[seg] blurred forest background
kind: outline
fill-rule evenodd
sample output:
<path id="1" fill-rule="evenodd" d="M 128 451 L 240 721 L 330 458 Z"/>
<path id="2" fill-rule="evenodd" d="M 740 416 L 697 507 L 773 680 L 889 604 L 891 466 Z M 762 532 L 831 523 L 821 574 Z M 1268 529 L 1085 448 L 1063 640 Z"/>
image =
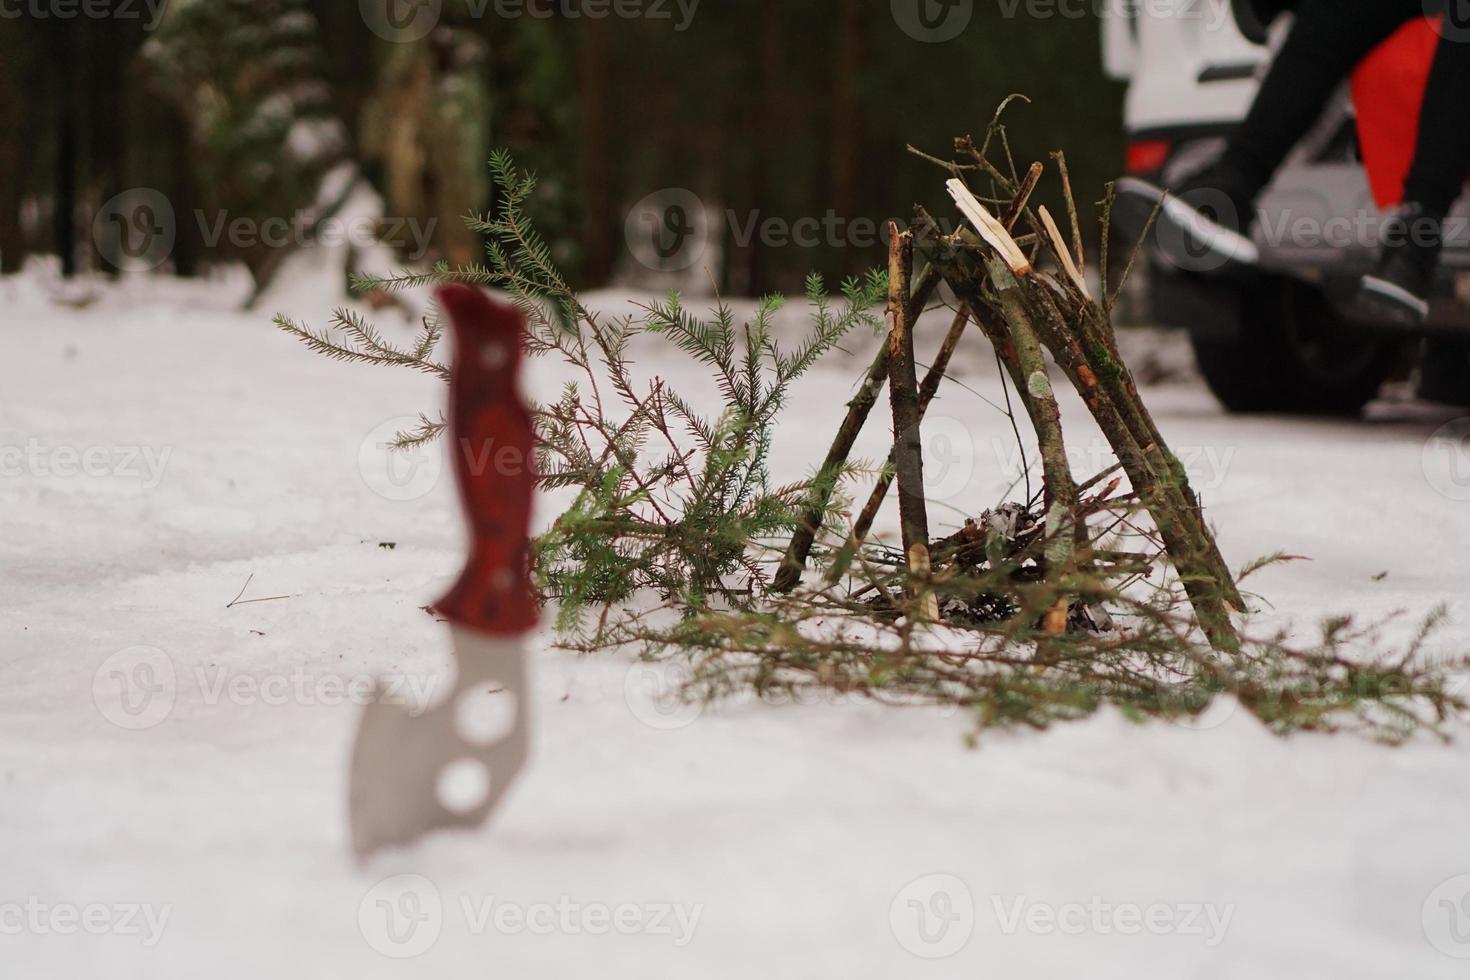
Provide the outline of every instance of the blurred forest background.
<path id="1" fill-rule="evenodd" d="M 437 218 L 429 257 L 473 262 L 479 246 L 458 219 L 493 204 L 486 159 L 501 146 L 543 178 L 534 213 L 579 287 L 599 286 L 619 278 L 629 261 L 625 224 L 631 206 L 662 188 L 686 188 L 721 214 L 714 272 L 722 288 L 742 294 L 794 289 L 813 268 L 832 277 L 881 263 L 882 243 L 842 238 L 804 249 L 741 236 L 729 224 L 760 220 L 906 218 L 916 200 L 935 208 L 943 198 L 942 174 L 904 151 L 906 143 L 944 154 L 957 134 L 982 133 L 996 106 L 1012 92 L 1032 99 L 1008 111 L 1019 166 L 1064 147 L 1087 228 L 1095 228 L 1093 203 L 1122 166 L 1121 86 L 1102 77 L 1098 18 L 1079 3 L 1071 16 L 1029 17 L 1012 4 L 975 0 L 968 27 L 956 39 L 928 44 L 900 27 L 896 0 L 702 0 L 687 23 L 674 0 L 644 0 L 666 17 L 575 17 L 589 0 L 525 0 L 522 16 L 507 17 L 474 0 L 443 0 L 433 29 L 420 38 L 387 40 L 370 7 L 399 0 L 173 0 L 154 24 L 145 0 L 80 0 L 109 16 L 57 16 L 69 0 L 9 0 L 0 24 L 0 263 L 11 273 L 31 255 L 62 255 L 66 271 L 109 269 L 91 231 L 100 207 L 125 189 L 146 187 L 165 195 L 178 215 L 282 216 L 323 199 L 326 175 L 346 162 L 382 196 L 387 216 Z M 196 221 L 180 219 L 168 269 L 190 276 L 217 262 L 245 261 L 259 278 L 273 262 L 269 252 L 210 244 Z"/>

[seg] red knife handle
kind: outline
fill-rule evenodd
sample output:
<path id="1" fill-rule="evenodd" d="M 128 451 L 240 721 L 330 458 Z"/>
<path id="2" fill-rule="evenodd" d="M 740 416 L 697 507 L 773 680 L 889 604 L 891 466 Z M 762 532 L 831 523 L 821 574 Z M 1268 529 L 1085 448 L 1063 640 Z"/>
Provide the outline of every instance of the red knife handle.
<path id="1" fill-rule="evenodd" d="M 451 371 L 449 427 L 451 457 L 470 534 L 469 554 L 463 574 L 435 608 L 451 621 L 495 636 L 524 633 L 536 624 L 537 611 L 528 562 L 532 502 L 536 480 L 532 421 L 518 387 L 523 354 L 524 318 L 514 307 L 495 301 L 478 289 L 455 283 L 438 290 L 439 302 L 452 325 L 455 344 Z"/>

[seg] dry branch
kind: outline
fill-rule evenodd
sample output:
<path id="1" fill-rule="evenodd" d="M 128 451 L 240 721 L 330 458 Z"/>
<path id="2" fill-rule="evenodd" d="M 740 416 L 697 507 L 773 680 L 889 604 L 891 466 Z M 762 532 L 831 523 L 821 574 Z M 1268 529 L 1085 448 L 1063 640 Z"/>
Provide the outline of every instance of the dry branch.
<path id="1" fill-rule="evenodd" d="M 828 584 L 838 582 L 849 568 L 854 552 L 865 541 L 873 523 L 892 486 L 894 475 L 892 468 L 894 457 L 890 451 L 888 470 L 880 476 L 841 551 L 834 557 L 827 575 Z M 919 413 L 921 422 L 947 372 L 949 363 L 970 319 L 969 309 L 962 307 L 955 317 L 948 332 L 928 370 L 919 390 Z"/>
<path id="2" fill-rule="evenodd" d="M 876 354 L 857 393 L 849 403 L 846 415 L 813 484 L 812 498 L 802 512 L 799 523 L 775 576 L 772 587 L 775 592 L 790 592 L 799 583 L 836 486 L 838 475 L 849 459 L 852 449 L 882 391 L 890 373 L 890 348 L 885 342 Z M 908 301 L 908 316 L 914 322 L 928 303 L 940 281 L 938 270 L 927 265 L 915 280 Z"/>
<path id="3" fill-rule="evenodd" d="M 1017 278 L 1024 277 L 1032 272 L 1029 260 L 1016 243 L 1005 226 L 993 216 L 959 179 L 950 179 L 946 185 L 952 198 L 983 240 L 993 248 Z"/>
<path id="4" fill-rule="evenodd" d="M 895 222 L 890 225 L 888 322 L 889 326 L 888 346 L 890 369 L 889 388 L 893 419 L 894 444 L 893 459 L 899 494 L 900 523 L 904 553 L 907 559 L 914 594 L 918 594 L 929 577 L 929 536 L 923 472 L 923 454 L 920 399 L 914 353 L 914 340 L 908 300 L 910 275 L 914 251 L 913 231 L 900 232 Z M 938 610 L 932 595 L 921 606 L 921 614 L 930 620 L 938 619 Z"/>

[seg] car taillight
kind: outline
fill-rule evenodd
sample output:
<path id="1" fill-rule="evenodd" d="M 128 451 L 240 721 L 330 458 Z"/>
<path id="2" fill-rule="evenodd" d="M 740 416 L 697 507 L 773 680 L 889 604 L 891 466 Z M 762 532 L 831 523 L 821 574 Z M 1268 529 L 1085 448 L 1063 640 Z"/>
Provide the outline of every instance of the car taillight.
<path id="1" fill-rule="evenodd" d="M 1161 170 L 1166 162 L 1171 150 L 1171 145 L 1167 140 L 1151 139 L 1130 142 L 1127 146 L 1125 164 L 1127 172 L 1134 175 L 1147 175 L 1154 174 Z"/>

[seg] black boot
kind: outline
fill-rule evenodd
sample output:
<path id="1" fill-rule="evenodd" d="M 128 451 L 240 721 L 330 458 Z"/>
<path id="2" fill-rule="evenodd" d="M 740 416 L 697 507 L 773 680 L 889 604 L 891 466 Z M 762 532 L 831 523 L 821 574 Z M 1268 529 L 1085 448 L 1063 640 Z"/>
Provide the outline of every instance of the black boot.
<path id="1" fill-rule="evenodd" d="M 1405 204 L 1385 225 L 1382 237 L 1380 257 L 1375 271 L 1360 280 L 1356 313 L 1364 320 L 1405 327 L 1418 327 L 1426 319 L 1429 307 L 1428 301 L 1442 246 L 1442 216 L 1429 213 L 1418 204 Z"/>
<path id="2" fill-rule="evenodd" d="M 1420 399 L 1462 407 L 1470 406 L 1470 341 L 1452 337 L 1430 337 L 1423 344 L 1418 383 L 1416 394 Z"/>
<path id="3" fill-rule="evenodd" d="M 1249 235 L 1255 216 L 1255 201 L 1260 189 L 1225 162 L 1217 162 L 1181 183 L 1167 195 L 1161 187 L 1138 178 L 1128 177 L 1118 180 L 1114 213 L 1124 234 L 1139 235 L 1156 206 L 1159 212 L 1149 242 L 1156 252 L 1176 268 L 1205 275 L 1222 275 L 1259 266 L 1259 251 Z"/>

